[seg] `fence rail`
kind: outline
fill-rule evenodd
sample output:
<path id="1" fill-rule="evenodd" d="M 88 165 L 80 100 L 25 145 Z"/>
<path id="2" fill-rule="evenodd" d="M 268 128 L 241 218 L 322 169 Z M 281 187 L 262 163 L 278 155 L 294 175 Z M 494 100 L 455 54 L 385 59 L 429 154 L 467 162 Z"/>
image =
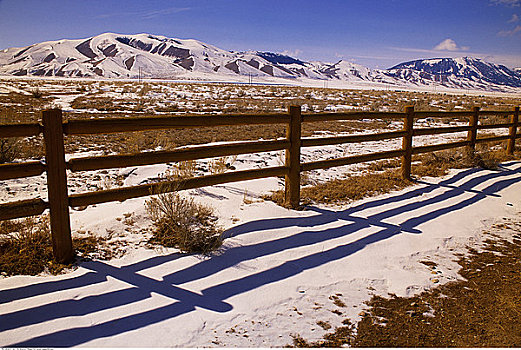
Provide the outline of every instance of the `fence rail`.
<path id="1" fill-rule="evenodd" d="M 286 140 L 275 140 L 273 141 L 243 142 L 230 144 L 211 146 L 200 146 L 172 151 L 163 151 L 147 152 L 135 154 L 101 156 L 70 159 L 67 163 L 67 168 L 73 171 L 83 171 L 146 165 L 171 162 L 176 162 L 192 160 L 235 155 L 262 152 L 276 151 L 288 149 L 291 143 Z"/>
<path id="2" fill-rule="evenodd" d="M 42 123 L 0 125 L 0 138 L 36 136 L 43 133 L 46 152 L 44 161 L 0 164 L 0 180 L 14 179 L 47 174 L 48 200 L 34 199 L 0 204 L 0 221 L 41 214 L 49 208 L 50 213 L 54 258 L 60 262 L 69 262 L 73 257 L 69 212 L 69 207 L 78 207 L 107 202 L 124 200 L 172 191 L 190 189 L 232 182 L 271 177 L 285 176 L 285 204 L 294 208 L 300 205 L 300 172 L 392 158 L 401 157 L 402 177 L 410 180 L 412 155 L 427 153 L 466 146 L 472 152 L 476 144 L 490 142 L 507 141 L 507 153 L 512 154 L 515 147 L 515 140 L 521 137 L 517 131 L 519 123 L 519 106 L 510 111 L 481 111 L 476 107 L 469 111 L 440 112 L 424 111 L 414 111 L 414 107 L 406 107 L 405 112 L 358 112 L 301 114 L 300 106 L 290 106 L 287 113 L 248 115 L 224 115 L 124 118 L 63 121 L 61 110 L 47 110 L 42 112 Z M 239 125 L 259 125 L 264 124 L 285 124 L 287 138 L 278 140 L 239 142 L 210 146 L 196 146 L 173 150 L 79 158 L 65 160 L 64 135 L 102 134 L 164 129 L 177 129 Z M 85 171 L 183 161 L 280 150 L 285 150 L 285 166 L 237 171 L 185 179 L 181 181 L 166 181 L 136 186 L 68 195 L 66 171 Z M 366 119 L 402 119 L 403 130 L 368 134 L 318 138 L 301 138 L 302 123 Z M 386 140 L 402 138 L 402 148 L 394 150 L 304 163 L 300 161 L 301 148 Z M 468 118 L 469 125 L 432 128 L 413 128 L 414 119 L 428 117 Z M 463 141 L 414 147 L 412 137 L 467 132 L 467 138 Z M 485 125 L 478 124 L 479 116 L 510 116 L 510 122 Z M 486 130 L 508 128 L 508 135 L 478 138 L 478 130 Z"/>

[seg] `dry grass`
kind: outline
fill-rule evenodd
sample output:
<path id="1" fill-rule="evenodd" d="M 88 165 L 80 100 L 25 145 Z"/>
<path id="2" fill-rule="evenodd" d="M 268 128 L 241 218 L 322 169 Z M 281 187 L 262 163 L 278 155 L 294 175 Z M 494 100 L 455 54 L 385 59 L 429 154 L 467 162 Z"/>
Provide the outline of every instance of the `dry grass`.
<path id="1" fill-rule="evenodd" d="M 414 298 L 388 298 L 375 297 L 369 302 L 370 312 L 358 325 L 358 333 L 352 345 L 359 347 L 383 346 L 388 347 L 521 347 L 521 298 L 519 294 L 521 283 L 521 266 L 519 262 L 521 251 L 521 238 L 518 233 L 513 243 L 493 237 L 487 241 L 484 251 L 480 252 L 470 249 L 471 257 L 461 257 L 458 262 L 461 266 L 460 274 L 467 280 L 444 285 L 428 293 L 424 293 Z M 425 312 L 431 312 L 436 317 L 425 317 Z M 385 327 L 377 319 L 385 319 Z"/>
<path id="2" fill-rule="evenodd" d="M 350 176 L 345 179 L 336 179 L 312 186 L 301 188 L 301 204 L 306 205 L 313 203 L 338 203 L 347 201 L 358 200 L 363 198 L 401 189 L 411 185 L 411 182 L 401 179 L 399 172 L 395 170 L 387 170 L 387 171 L 379 173 Z M 271 200 L 280 205 L 284 205 L 284 191 L 276 191 L 271 195 L 264 198 Z"/>
<path id="3" fill-rule="evenodd" d="M 233 170 L 236 168 L 232 165 L 236 162 L 237 156 L 226 156 L 224 157 L 219 157 L 210 161 L 209 164 L 209 170 L 212 175 L 221 174 L 229 170 Z"/>
<path id="4" fill-rule="evenodd" d="M 27 218 L 0 222 L 0 270 L 2 274 L 7 276 L 16 275 L 36 275 L 43 272 L 47 272 L 53 274 L 57 274 L 61 272 L 65 269 L 73 266 L 73 264 L 64 265 L 55 262 L 53 258 L 51 236 L 49 225 L 49 216 L 44 216 Z M 73 238 L 73 245 L 77 257 L 84 259 L 88 258 L 93 255 L 102 259 L 111 259 L 111 250 L 105 243 L 103 239 L 91 236 L 80 238 Z"/>
<path id="5" fill-rule="evenodd" d="M 192 160 L 186 160 L 188 161 L 183 161 L 175 163 L 174 168 L 170 171 L 172 172 L 165 175 L 166 178 L 171 180 L 178 179 L 183 179 L 190 178 L 195 176 L 196 168 L 196 161 Z"/>
<path id="6" fill-rule="evenodd" d="M 190 113 L 268 113 L 286 111 L 289 105 L 302 104 L 307 113 L 333 110 L 338 106 L 351 106 L 358 110 L 387 111 L 403 111 L 404 106 L 414 104 L 417 109 L 430 110 L 451 110 L 457 106 L 467 110 L 476 104 L 485 109 L 508 110 L 519 103 L 519 99 L 508 97 L 469 96 L 396 91 L 372 91 L 294 87 L 262 86 L 239 86 L 235 84 L 193 84 L 158 82 L 142 83 L 89 81 L 81 82 L 55 82 L 27 80 L 22 79 L 15 81 L 6 80 L 6 83 L 24 89 L 28 94 L 13 93 L 0 95 L 0 118 L 6 117 L 6 123 L 34 122 L 40 118 L 40 111 L 52 104 L 55 99 L 62 95 L 77 96 L 71 105 L 76 111 L 64 113 L 67 119 L 82 119 L 114 117 L 125 117 L 132 113 L 139 115 L 160 115 L 169 116 Z M 284 125 L 249 126 L 214 128 L 204 128 L 188 130 L 172 130 L 167 133 L 155 131 L 144 132 L 139 135 L 97 135 L 66 137 L 66 152 L 103 150 L 109 153 L 132 153 L 161 146 L 165 149 L 192 144 L 200 144 L 218 141 L 271 139 L 285 136 Z M 388 121 L 384 120 L 304 123 L 302 133 L 304 137 L 323 130 L 334 133 L 386 128 Z M 41 142 L 20 140 L 23 146 L 22 158 L 32 158 L 41 156 Z M 495 117 L 483 117 L 483 123 L 493 122 Z"/>
<path id="7" fill-rule="evenodd" d="M 34 275 L 42 272 L 46 269 L 52 273 L 57 273 L 67 266 L 53 263 L 52 247 L 49 228 L 48 218 L 44 218 L 40 221 L 35 218 L 25 218 L 27 219 L 0 222 L 0 229 L 2 234 L 10 234 L 11 237 L 5 238 L 0 245 L 1 254 L 0 257 L 0 270 L 7 275 Z"/>
<path id="8" fill-rule="evenodd" d="M 477 148 L 475 152 L 470 152 L 465 148 L 454 149 L 432 153 L 424 154 L 413 157 L 412 174 L 418 177 L 430 176 L 435 177 L 446 175 L 449 169 L 457 169 L 477 167 L 491 170 L 495 170 L 501 162 L 520 159 L 520 154 L 518 151 L 511 155 L 507 154 L 503 148 L 496 148 L 492 145 L 486 145 L 480 144 Z"/>

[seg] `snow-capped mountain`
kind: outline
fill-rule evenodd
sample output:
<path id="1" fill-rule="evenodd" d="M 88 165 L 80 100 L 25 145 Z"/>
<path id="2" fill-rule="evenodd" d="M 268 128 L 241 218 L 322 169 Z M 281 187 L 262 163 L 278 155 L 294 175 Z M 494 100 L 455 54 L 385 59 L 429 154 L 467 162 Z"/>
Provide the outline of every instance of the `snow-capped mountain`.
<path id="1" fill-rule="evenodd" d="M 291 79 L 299 78 L 320 79 L 349 79 L 359 77 L 366 80 L 371 80 L 366 75 L 369 70 L 362 66 L 352 69 L 353 64 L 341 61 L 334 65 L 309 63 L 284 55 L 267 52 L 230 52 L 196 40 L 184 40 L 146 34 L 128 35 L 106 33 L 91 38 L 76 40 L 65 40 L 45 42 L 22 48 L 11 48 L 0 52 L 0 73 L 21 76 L 30 75 L 39 76 L 86 77 L 127 78 L 142 75 L 146 77 L 176 79 L 193 78 L 210 79 L 217 76 L 231 78 L 238 75 L 257 77 L 275 77 Z"/>
<path id="2" fill-rule="evenodd" d="M 63 40 L 40 43 L 24 48 L 11 48 L 0 53 L 0 72 L 15 75 L 56 76 L 77 77 L 91 77 L 100 76 L 110 78 L 136 77 L 140 74 L 150 77 L 175 78 L 189 77 L 195 72 L 201 75 L 263 74 L 284 77 L 288 74 L 274 66 L 264 59 L 246 54 L 242 55 L 223 50 L 196 40 L 181 40 L 146 34 L 124 35 L 106 33 L 93 37 L 80 40 Z"/>
<path id="3" fill-rule="evenodd" d="M 252 51 L 244 52 L 230 52 L 193 39 L 185 40 L 147 34 L 127 35 L 111 33 L 105 33 L 91 38 L 75 40 L 64 40 L 44 42 L 21 48 L 11 48 L 0 51 L 0 74 L 20 76 L 95 77 L 114 78 L 136 78 L 140 76 L 148 78 L 177 79 L 194 79 L 238 81 L 245 77 L 259 77 L 263 79 L 290 79 L 294 81 L 325 80 L 350 83 L 363 82 L 383 83 L 401 86 L 410 84 L 423 85 L 442 84 L 449 87 L 488 89 L 504 86 L 521 87 L 521 74 L 500 65 L 491 64 L 478 59 L 466 57 L 453 59 L 449 58 L 413 61 L 400 64 L 387 70 L 373 70 L 360 65 L 342 60 L 335 63 L 307 62 L 286 55 L 269 52 Z"/>
<path id="4" fill-rule="evenodd" d="M 466 57 L 458 58 L 446 58 L 417 60 L 399 64 L 389 69 L 386 74 L 394 77 L 398 79 L 404 79 L 418 83 L 426 83 L 430 81 L 435 81 L 440 82 L 449 86 L 472 87 L 486 86 L 488 84 L 503 85 L 513 87 L 521 87 L 521 74 L 504 66 L 486 62 L 478 58 Z"/>

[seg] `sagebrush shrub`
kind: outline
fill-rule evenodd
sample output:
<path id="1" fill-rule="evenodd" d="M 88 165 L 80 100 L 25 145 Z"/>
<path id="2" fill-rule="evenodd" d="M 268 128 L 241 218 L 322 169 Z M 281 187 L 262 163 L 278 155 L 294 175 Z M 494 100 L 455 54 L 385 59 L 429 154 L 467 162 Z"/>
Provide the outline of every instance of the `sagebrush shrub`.
<path id="1" fill-rule="evenodd" d="M 185 198 L 174 192 L 160 194 L 146 201 L 146 207 L 147 211 L 154 223 L 155 228 L 151 242 L 155 243 L 168 247 L 174 247 L 179 249 L 183 252 L 192 253 L 201 253 L 206 254 L 213 250 L 217 249 L 222 243 L 221 234 L 221 230 L 217 225 L 217 219 L 213 214 L 213 208 L 197 203 L 191 198 Z"/>

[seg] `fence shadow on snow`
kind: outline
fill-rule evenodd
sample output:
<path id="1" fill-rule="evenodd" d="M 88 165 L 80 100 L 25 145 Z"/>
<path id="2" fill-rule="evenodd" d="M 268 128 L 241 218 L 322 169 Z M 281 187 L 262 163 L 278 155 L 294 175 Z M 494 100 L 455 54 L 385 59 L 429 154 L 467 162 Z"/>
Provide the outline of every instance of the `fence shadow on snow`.
<path id="1" fill-rule="evenodd" d="M 262 230 L 273 230 L 291 227 L 298 227 L 295 234 L 253 244 L 224 249 L 221 254 L 165 276 L 160 281 L 140 274 L 142 270 L 157 267 L 183 257 L 180 253 L 155 257 L 122 267 L 116 267 L 104 262 L 96 261 L 85 262 L 80 265 L 87 271 L 83 275 L 54 281 L 48 281 L 0 291 L 0 305 L 30 298 L 89 286 L 100 293 L 82 298 L 61 300 L 0 315 L 0 333 L 72 316 L 82 316 L 127 305 L 131 313 L 134 303 L 149 299 L 155 293 L 172 300 L 169 304 L 109 320 L 96 324 L 54 331 L 50 329 L 48 333 L 24 339 L 20 336 L 18 340 L 2 346 L 63 347 L 77 346 L 96 339 L 118 335 L 192 312 L 199 308 L 225 313 L 233 309 L 233 305 L 226 301 L 232 297 L 295 276 L 303 271 L 315 268 L 347 257 L 374 243 L 402 234 L 422 235 L 419 226 L 447 214 L 473 205 L 489 197 L 500 197 L 499 192 L 521 181 L 521 167 L 519 162 L 511 162 L 494 172 L 478 169 L 465 170 L 438 183 L 419 182 L 419 187 L 374 199 L 369 199 L 348 209 L 336 211 L 309 207 L 316 214 L 309 217 L 256 220 L 233 228 L 225 233 L 226 238 Z M 185 283 L 202 279 L 245 261 L 291 249 L 319 244 L 338 238 L 354 234 L 371 227 L 377 230 L 355 241 L 315 253 L 300 256 L 264 270 L 230 281 L 208 286 L 200 293 L 178 286 Z M 436 203 L 436 209 L 395 225 L 383 221 Z M 102 285 L 110 278 L 132 285 L 127 288 L 106 292 Z M 316 231 L 311 228 L 342 220 L 343 226 Z M 366 217 L 357 214 L 369 208 L 381 209 Z M 486 181 L 487 185 L 482 189 L 475 188 Z"/>

